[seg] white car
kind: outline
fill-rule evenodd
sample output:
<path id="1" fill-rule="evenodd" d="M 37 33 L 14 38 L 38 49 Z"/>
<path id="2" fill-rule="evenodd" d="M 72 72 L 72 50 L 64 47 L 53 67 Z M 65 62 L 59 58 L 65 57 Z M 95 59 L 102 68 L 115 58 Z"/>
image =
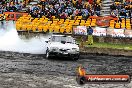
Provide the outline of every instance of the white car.
<path id="1" fill-rule="evenodd" d="M 79 51 L 79 47 L 77 43 L 76 45 L 75 39 L 73 37 L 64 35 L 53 35 L 48 39 L 50 40 L 46 41 L 47 45 L 46 53 L 46 57 L 47 59 L 51 56 L 67 57 L 68 57 L 74 60 L 78 60 L 79 58 L 79 54 L 80 56 Z"/>

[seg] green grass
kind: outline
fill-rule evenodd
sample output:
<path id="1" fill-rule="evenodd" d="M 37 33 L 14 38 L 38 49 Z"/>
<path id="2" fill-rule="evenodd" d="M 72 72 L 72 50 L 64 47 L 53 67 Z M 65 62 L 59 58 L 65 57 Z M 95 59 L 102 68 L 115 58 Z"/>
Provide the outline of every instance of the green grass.
<path id="1" fill-rule="evenodd" d="M 105 43 L 95 43 L 95 41 L 93 45 L 88 45 L 86 41 L 84 44 L 84 46 L 89 47 L 93 47 L 102 48 L 106 48 L 119 49 L 132 50 L 132 44 L 119 44 Z"/>
<path id="2" fill-rule="evenodd" d="M 106 43 L 102 43 L 94 42 L 93 45 L 88 45 L 88 43 L 86 42 L 84 42 L 84 46 L 88 47 L 92 47 L 103 48 L 107 48 L 118 49 L 131 50 L 132 50 L 132 44 L 118 44 Z M 78 40 L 77 41 L 80 45 L 80 40 Z"/>

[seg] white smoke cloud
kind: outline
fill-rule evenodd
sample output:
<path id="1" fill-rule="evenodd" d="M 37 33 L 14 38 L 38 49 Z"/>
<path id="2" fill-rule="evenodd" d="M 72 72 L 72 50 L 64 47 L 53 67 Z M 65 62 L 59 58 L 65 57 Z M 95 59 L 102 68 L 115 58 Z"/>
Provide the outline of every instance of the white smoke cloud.
<path id="1" fill-rule="evenodd" d="M 10 51 L 24 53 L 39 54 L 45 54 L 46 46 L 45 40 L 47 39 L 47 36 L 42 36 L 34 37 L 30 39 L 26 40 L 28 39 L 21 39 L 18 34 L 16 30 L 13 22 L 6 22 L 4 28 L 1 28 L 0 31 L 0 51 Z"/>

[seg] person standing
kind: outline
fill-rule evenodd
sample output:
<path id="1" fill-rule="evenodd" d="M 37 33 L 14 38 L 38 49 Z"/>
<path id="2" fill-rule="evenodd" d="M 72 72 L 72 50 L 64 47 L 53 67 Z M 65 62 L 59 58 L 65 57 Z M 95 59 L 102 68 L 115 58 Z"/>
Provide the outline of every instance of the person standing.
<path id="1" fill-rule="evenodd" d="M 88 45 L 92 45 L 93 43 L 93 37 L 92 33 L 93 35 L 93 30 L 91 26 L 90 25 L 87 29 L 88 37 Z"/>

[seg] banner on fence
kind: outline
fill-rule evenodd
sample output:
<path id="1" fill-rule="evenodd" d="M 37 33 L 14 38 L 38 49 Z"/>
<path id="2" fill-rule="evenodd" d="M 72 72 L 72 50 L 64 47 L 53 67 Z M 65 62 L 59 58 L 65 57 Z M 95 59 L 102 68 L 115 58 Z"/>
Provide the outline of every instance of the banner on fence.
<path id="1" fill-rule="evenodd" d="M 85 26 L 73 26 L 73 34 L 76 35 L 87 35 L 87 27 Z"/>
<path id="2" fill-rule="evenodd" d="M 125 37 L 132 37 L 132 30 L 125 30 L 124 35 L 125 33 Z"/>
<path id="3" fill-rule="evenodd" d="M 107 28 L 109 29 L 101 27 L 100 27 L 97 27 L 93 28 L 93 35 L 98 36 L 105 36 L 109 35 L 107 36 L 118 37 L 132 37 L 132 30 L 118 29 L 113 29 Z M 76 35 L 88 35 L 87 31 L 87 27 L 85 26 L 73 26 L 73 34 Z"/>
<path id="4" fill-rule="evenodd" d="M 93 35 L 100 36 L 106 36 L 106 28 L 96 27 L 92 30 L 94 30 L 93 33 Z"/>
<path id="5" fill-rule="evenodd" d="M 125 29 L 107 29 L 107 35 L 109 35 L 115 37 L 125 37 L 124 30 Z"/>

